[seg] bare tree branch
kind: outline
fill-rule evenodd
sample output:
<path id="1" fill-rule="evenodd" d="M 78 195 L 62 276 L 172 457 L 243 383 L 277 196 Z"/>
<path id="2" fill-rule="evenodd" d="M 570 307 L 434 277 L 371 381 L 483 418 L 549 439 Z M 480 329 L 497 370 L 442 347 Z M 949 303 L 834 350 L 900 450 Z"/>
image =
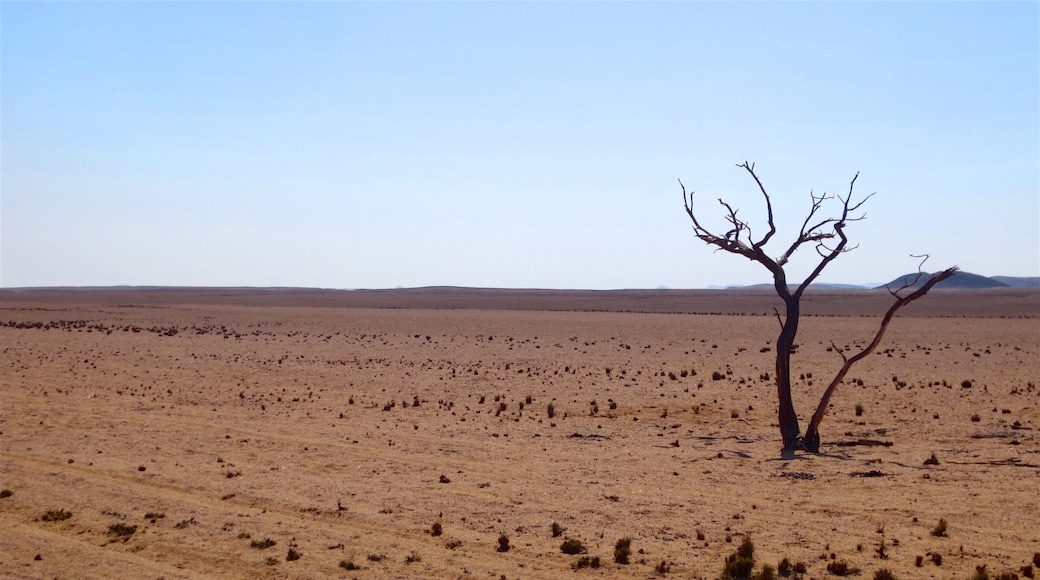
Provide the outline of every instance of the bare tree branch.
<path id="1" fill-rule="evenodd" d="M 842 382 L 848 371 L 854 364 L 867 356 L 875 349 L 882 339 L 893 317 L 902 307 L 927 294 L 935 285 L 957 273 L 958 268 L 954 266 L 943 271 L 932 275 L 922 286 L 907 296 L 900 296 L 894 293 L 897 299 L 890 307 L 884 316 L 872 342 L 852 357 L 846 358 L 842 352 L 844 362 L 824 393 L 811 420 L 803 443 L 806 449 L 814 452 L 819 450 L 819 426 L 823 419 L 832 396 L 838 385 Z M 905 290 L 911 286 L 905 285 L 899 290 Z"/>

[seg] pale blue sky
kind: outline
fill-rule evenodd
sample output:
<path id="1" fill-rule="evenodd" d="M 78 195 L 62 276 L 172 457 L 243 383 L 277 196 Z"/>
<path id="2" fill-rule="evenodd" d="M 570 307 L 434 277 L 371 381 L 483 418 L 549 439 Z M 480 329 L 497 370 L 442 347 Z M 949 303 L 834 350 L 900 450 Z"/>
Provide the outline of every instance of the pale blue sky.
<path id="1" fill-rule="evenodd" d="M 1040 5 L 1036 2 L 687 2 L 683 3 L 2 2 L 0 286 L 70 285 L 310 286 L 344 288 L 440 285 L 571 288 L 689 288 L 768 281 L 765 270 L 741 258 L 713 252 L 693 237 L 676 178 L 694 190 L 706 221 L 723 228 L 715 198 L 723 195 L 755 223 L 764 215 L 755 185 L 735 164 L 752 160 L 774 199 L 778 228 L 773 255 L 781 253 L 809 207 L 809 191 L 844 192 L 858 170 L 857 194 L 878 193 L 867 205 L 868 219 L 846 230 L 861 247 L 833 264 L 821 281 L 860 283 L 886 281 L 917 267 L 907 254 L 931 252 L 933 269 L 955 264 L 983 275 L 1040 276 Z M 790 278 L 805 275 L 816 255 L 808 247 L 792 264 Z"/>

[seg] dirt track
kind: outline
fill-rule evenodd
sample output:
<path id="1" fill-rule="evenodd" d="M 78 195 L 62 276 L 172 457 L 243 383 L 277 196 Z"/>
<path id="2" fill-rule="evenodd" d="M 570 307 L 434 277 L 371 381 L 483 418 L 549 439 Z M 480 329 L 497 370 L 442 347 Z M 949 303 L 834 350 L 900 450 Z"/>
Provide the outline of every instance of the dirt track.
<path id="1" fill-rule="evenodd" d="M 0 292 L 0 487 L 13 493 L 0 501 L 0 576 L 48 578 L 166 577 L 557 578 L 562 576 L 649 577 L 666 561 L 669 577 L 715 578 L 743 535 L 751 532 L 761 562 L 775 566 L 782 557 L 808 564 L 809 576 L 823 579 L 830 556 L 862 569 L 865 578 L 884 566 L 901 578 L 968 578 L 980 564 L 992 571 L 1020 570 L 1040 548 L 1040 323 L 1040 292 L 938 292 L 909 307 L 893 324 L 878 353 L 853 370 L 823 426 L 824 454 L 780 460 L 771 375 L 777 325 L 768 293 L 545 293 L 514 291 L 366 291 L 126 290 L 111 291 Z M 810 297 L 795 360 L 798 410 L 805 416 L 839 361 L 829 342 L 852 347 L 868 340 L 885 302 L 884 293 L 823 293 Z M 572 571 L 580 557 L 561 553 L 563 537 L 579 538 L 603 567 Z M 614 543 L 632 536 L 632 564 L 613 563 Z M 940 518 L 950 523 L 947 538 L 930 535 Z M 120 523 L 138 528 L 126 538 L 108 532 Z M 46 511 L 71 511 L 64 521 L 42 521 Z M 511 549 L 497 552 L 499 535 L 508 535 Z M 265 549 L 250 547 L 269 537 L 276 544 Z M 566 529 L 552 538 L 553 521 Z"/>

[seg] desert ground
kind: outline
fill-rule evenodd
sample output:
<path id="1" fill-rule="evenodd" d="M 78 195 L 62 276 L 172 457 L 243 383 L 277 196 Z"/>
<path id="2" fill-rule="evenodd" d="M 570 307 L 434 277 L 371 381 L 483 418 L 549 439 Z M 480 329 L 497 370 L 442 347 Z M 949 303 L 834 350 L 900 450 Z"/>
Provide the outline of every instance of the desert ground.
<path id="1" fill-rule="evenodd" d="M 0 290 L 0 576 L 7 578 L 718 578 L 728 555 L 750 534 L 759 568 L 787 560 L 805 565 L 805 578 L 834 578 L 841 561 L 867 579 L 883 568 L 900 578 L 972 578 L 978 567 L 1026 576 L 1040 540 L 1040 290 L 938 291 L 902 310 L 876 352 L 853 369 L 837 393 L 822 428 L 822 453 L 781 457 L 773 378 L 777 321 L 770 292 L 709 291 L 545 292 L 438 288 L 391 291 L 129 289 Z M 794 362 L 797 403 L 803 426 L 841 360 L 833 348 L 854 349 L 868 343 L 890 298 L 883 292 L 815 292 L 807 296 Z M 631 537 L 629 564 L 614 562 L 616 541 Z M 585 553 L 564 554 L 561 545 L 577 539 Z"/>

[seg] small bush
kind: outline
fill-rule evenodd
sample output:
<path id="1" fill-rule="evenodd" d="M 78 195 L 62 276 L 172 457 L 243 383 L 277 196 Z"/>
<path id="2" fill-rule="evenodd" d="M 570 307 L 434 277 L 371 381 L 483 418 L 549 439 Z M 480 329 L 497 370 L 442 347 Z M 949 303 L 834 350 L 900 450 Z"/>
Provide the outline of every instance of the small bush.
<path id="1" fill-rule="evenodd" d="M 937 566 L 941 566 L 942 564 L 943 559 L 941 554 L 937 553 L 932 553 L 930 557 L 930 560 Z"/>
<path id="2" fill-rule="evenodd" d="M 671 568 L 671 564 L 666 561 L 661 561 L 655 568 L 655 572 L 659 575 L 665 575 L 669 572 Z"/>
<path id="3" fill-rule="evenodd" d="M 247 539 L 251 538 L 251 534 L 247 532 L 241 532 L 237 535 L 238 539 Z"/>
<path id="4" fill-rule="evenodd" d="M 385 559 L 385 555 L 381 554 L 369 554 L 367 557 L 368 560 L 372 562 L 379 562 Z"/>
<path id="5" fill-rule="evenodd" d="M 592 557 L 586 556 L 582 556 L 572 565 L 572 569 L 576 570 L 584 568 L 590 568 L 597 569 L 601 567 L 601 561 L 599 556 Z"/>
<path id="6" fill-rule="evenodd" d="M 972 388 L 972 382 L 969 380 L 963 380 L 961 384 L 962 388 Z"/>
<path id="7" fill-rule="evenodd" d="M 892 572 L 887 569 L 880 569 L 875 572 L 874 580 L 896 580 L 895 576 Z"/>
<path id="8" fill-rule="evenodd" d="M 989 575 L 985 565 L 977 566 L 975 573 L 972 577 L 972 580 L 989 580 Z"/>
<path id="9" fill-rule="evenodd" d="M 551 528 L 552 533 L 552 537 L 558 537 L 562 535 L 564 529 L 561 525 L 556 522 L 553 522 Z"/>
<path id="10" fill-rule="evenodd" d="M 153 524 L 156 521 L 154 520 L 166 518 L 165 513 L 153 512 L 149 512 L 144 515 L 144 519 L 151 520 Z"/>
<path id="11" fill-rule="evenodd" d="M 286 561 L 295 561 L 301 558 L 302 554 L 292 547 L 290 547 L 286 557 Z"/>
<path id="12" fill-rule="evenodd" d="M 776 573 L 773 567 L 767 564 L 763 566 L 756 580 L 776 580 Z"/>
<path id="13" fill-rule="evenodd" d="M 934 452 L 933 452 L 929 458 L 924 461 L 924 465 L 939 465 L 940 462 Z"/>
<path id="14" fill-rule="evenodd" d="M 555 414 L 555 409 L 553 404 L 549 403 L 547 407 L 547 415 L 549 419 L 550 419 L 554 418 Z"/>
<path id="15" fill-rule="evenodd" d="M 404 562 L 407 564 L 413 563 L 421 561 L 421 557 L 416 551 L 412 551 L 405 559 Z"/>
<path id="16" fill-rule="evenodd" d="M 856 404 L 855 407 L 855 415 L 858 416 L 862 416 L 864 411 L 864 408 L 862 404 Z"/>
<path id="17" fill-rule="evenodd" d="M 11 497 L 14 493 L 9 489 L 2 489 L 4 490 L 0 490 L 0 499 Z"/>
<path id="18" fill-rule="evenodd" d="M 72 517 L 72 513 L 63 509 L 57 510 L 50 510 L 41 516 L 41 520 L 47 522 L 54 522 L 67 520 Z"/>
<path id="19" fill-rule="evenodd" d="M 851 566 L 845 560 L 835 560 L 830 562 L 829 562 L 826 568 L 829 573 L 838 576 L 847 576 L 854 575 L 859 573 L 859 569 Z"/>
<path id="20" fill-rule="evenodd" d="M 265 565 L 272 566 L 276 565 L 280 562 L 277 558 L 273 557 L 269 557 L 264 561 Z"/>
<path id="21" fill-rule="evenodd" d="M 462 542 L 456 539 L 448 541 L 445 545 L 447 549 L 454 550 L 462 546 Z"/>
<path id="22" fill-rule="evenodd" d="M 631 544 L 632 538 L 626 537 L 618 540 L 615 545 L 614 552 L 614 562 L 621 564 L 628 564 L 631 551 Z"/>
<path id="23" fill-rule="evenodd" d="M 948 528 L 946 520 L 941 518 L 937 524 L 931 532 L 931 535 L 937 537 L 947 537 L 947 528 Z"/>
<path id="24" fill-rule="evenodd" d="M 119 537 L 131 537 L 137 530 L 137 525 L 129 526 L 122 523 L 117 523 L 109 526 L 108 531 L 109 534 Z"/>
<path id="25" fill-rule="evenodd" d="M 274 546 L 277 542 L 269 538 L 265 538 L 264 540 L 252 540 L 250 543 L 250 547 L 254 549 L 263 550 Z"/>
<path id="26" fill-rule="evenodd" d="M 745 536 L 743 540 L 734 553 L 726 557 L 724 568 L 721 578 L 724 580 L 733 580 L 750 578 L 754 567 L 754 547 L 750 534 Z"/>
<path id="27" fill-rule="evenodd" d="M 339 567 L 345 570 L 350 571 L 355 571 L 363 569 L 351 560 L 343 560 L 339 562 Z"/>
<path id="28" fill-rule="evenodd" d="M 510 549 L 510 545 L 509 538 L 506 534 L 501 534 L 498 539 L 498 546 L 497 551 L 502 553 L 506 552 Z"/>
<path id="29" fill-rule="evenodd" d="M 436 537 L 442 535 L 443 531 L 441 523 L 437 522 L 432 525 L 430 530 L 431 536 Z"/>
<path id="30" fill-rule="evenodd" d="M 1040 568 L 1040 552 L 1036 552 L 1038 553 L 1034 553 L 1032 560 L 1034 568 L 1035 567 L 1036 567 Z"/>
<path id="31" fill-rule="evenodd" d="M 793 573 L 793 565 L 787 557 L 784 557 L 779 563 L 777 569 L 779 576 L 784 578 L 791 577 Z"/>
<path id="32" fill-rule="evenodd" d="M 586 550 L 581 541 L 573 538 L 568 538 L 563 541 L 560 548 L 563 553 L 570 555 L 577 555 L 585 552 Z"/>

